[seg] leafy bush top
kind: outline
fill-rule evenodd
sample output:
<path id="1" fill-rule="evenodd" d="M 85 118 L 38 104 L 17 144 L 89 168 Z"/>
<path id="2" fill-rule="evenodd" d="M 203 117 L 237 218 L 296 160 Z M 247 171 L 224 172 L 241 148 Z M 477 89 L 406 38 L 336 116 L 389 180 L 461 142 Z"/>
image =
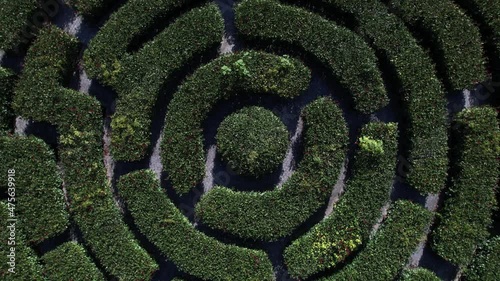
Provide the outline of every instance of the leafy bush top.
<path id="1" fill-rule="evenodd" d="M 228 116 L 220 125 L 217 132 L 217 146 L 223 157 L 228 162 L 232 169 L 246 175 L 250 175 L 259 177 L 276 169 L 283 159 L 286 152 L 288 141 L 288 133 L 287 129 L 280 119 L 270 111 L 260 107 L 248 107 Z"/>

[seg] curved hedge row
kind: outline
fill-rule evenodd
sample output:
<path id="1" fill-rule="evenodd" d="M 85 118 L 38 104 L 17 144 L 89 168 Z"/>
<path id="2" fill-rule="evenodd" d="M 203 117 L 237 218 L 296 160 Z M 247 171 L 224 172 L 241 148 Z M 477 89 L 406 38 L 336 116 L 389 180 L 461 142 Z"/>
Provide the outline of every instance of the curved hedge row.
<path id="1" fill-rule="evenodd" d="M 119 70 L 115 68 L 122 59 L 127 56 L 127 49 L 134 38 L 142 36 L 147 29 L 154 24 L 156 19 L 169 14 L 176 9 L 192 1 L 193 0 L 152 0 L 148 1 L 138 0 L 130 0 L 117 11 L 112 14 L 107 22 L 100 29 L 96 36 L 91 40 L 89 45 L 84 54 L 84 63 L 87 74 L 92 78 L 97 78 L 105 84 L 111 86 L 111 80 L 112 74 Z M 80 0 L 82 4 L 89 2 Z M 71 0 L 76 2 L 77 0 Z"/>
<path id="2" fill-rule="evenodd" d="M 43 276 L 49 280 L 60 280 L 83 281 L 91 280 L 94 281 L 105 280 L 105 278 L 88 256 L 84 248 L 75 242 L 68 242 L 61 245 L 55 249 L 43 255 L 42 260 L 44 264 L 43 269 Z"/>
<path id="3" fill-rule="evenodd" d="M 499 1 L 481 0 L 455 0 L 469 11 L 473 15 L 482 19 L 478 22 L 482 28 L 483 35 L 491 46 L 494 48 L 494 58 L 490 62 L 490 66 L 493 66 L 493 75 L 500 75 L 500 3 Z M 493 82 L 499 82 L 500 76 L 493 77 Z"/>
<path id="4" fill-rule="evenodd" d="M 233 170 L 241 174 L 257 177 L 267 174 L 277 169 L 282 162 L 287 151 L 289 135 L 287 128 L 273 112 L 262 107 L 254 106 L 250 106 L 242 109 L 226 117 L 222 122 L 217 130 L 216 138 L 218 150 L 223 158 Z"/>
<path id="5" fill-rule="evenodd" d="M 11 247 L 14 245 L 9 245 L 8 239 L 11 235 L 11 231 L 8 227 L 12 222 L 8 221 L 10 215 L 10 211 L 6 203 L 0 201 L 0 219 L 2 222 L 2 227 L 0 227 L 0 237 L 4 240 L 0 244 L 0 276 L 2 280 L 9 281 L 29 280 L 38 281 L 45 281 L 42 275 L 42 268 L 34 252 L 25 242 L 21 231 L 16 227 L 19 227 L 19 222 L 16 223 L 15 235 L 15 268 L 13 274 L 10 270 L 11 266 L 7 263 L 11 261 Z"/>
<path id="6" fill-rule="evenodd" d="M 196 56 L 211 49 L 216 50 L 220 43 L 224 30 L 223 20 L 218 8 L 214 3 L 200 8 L 193 9 L 179 18 L 163 32 L 134 55 L 126 58 L 120 62 L 121 68 L 116 74 L 117 80 L 114 87 L 119 97 L 111 125 L 112 129 L 112 152 L 115 159 L 130 161 L 141 159 L 145 154 L 150 144 L 150 134 L 151 122 L 154 105 L 163 85 L 174 72 L 180 69 Z"/>
<path id="7" fill-rule="evenodd" d="M 176 192 L 180 194 L 187 193 L 202 180 L 205 173 L 205 153 L 203 147 L 202 123 L 216 104 L 220 101 L 237 94 L 260 93 L 272 94 L 285 98 L 290 98 L 298 95 L 307 88 L 311 77 L 310 71 L 298 60 L 286 57 L 282 57 L 262 52 L 244 52 L 238 54 L 223 56 L 200 68 L 181 85 L 168 106 L 162 144 L 162 163 Z M 227 74 L 227 69 L 233 70 Z"/>
<path id="8" fill-rule="evenodd" d="M 362 130 L 359 142 L 360 147 L 355 155 L 352 178 L 346 182 L 346 191 L 337 203 L 331 215 L 319 223 L 303 236 L 294 241 L 285 249 L 284 258 L 290 274 L 294 277 L 306 278 L 314 274 L 335 266 L 342 262 L 363 243 L 367 242 L 372 227 L 381 214 L 381 209 L 385 203 L 389 201 L 389 196 L 393 181 L 397 149 L 397 125 L 393 123 L 386 124 L 382 123 L 368 123 Z"/>
<path id="9" fill-rule="evenodd" d="M 33 32 L 29 26 L 29 21 L 38 7 L 38 0 L 17 0 L 15 1 L 2 1 L 0 8 L 0 50 L 4 50 L 7 51 L 15 48 L 22 43 L 25 43 L 26 38 L 26 34 L 30 34 Z"/>
<path id="10" fill-rule="evenodd" d="M 246 39 L 285 43 L 298 46 L 311 54 L 329 69 L 333 75 L 337 77 L 342 85 L 351 93 L 354 99 L 356 109 L 364 113 L 371 113 L 388 104 L 388 100 L 375 53 L 362 39 L 349 30 L 339 26 L 319 16 L 298 8 L 281 4 L 275 1 L 263 0 L 247 0 L 240 3 L 236 8 L 236 25 L 241 35 Z"/>
<path id="11" fill-rule="evenodd" d="M 389 211 L 387 220 L 384 223 L 381 228 L 368 243 L 365 249 L 358 254 L 351 263 L 347 265 L 339 272 L 321 280 L 325 281 L 329 280 L 362 281 L 381 281 L 394 280 L 407 261 L 410 256 L 424 236 L 425 229 L 429 226 L 432 216 L 431 212 L 416 204 L 406 201 L 396 201 Z"/>
<path id="12" fill-rule="evenodd" d="M 102 159 L 102 121 L 100 104 L 92 97 L 62 87 L 65 75 L 69 73 L 78 51 L 78 42 L 58 28 L 50 26 L 41 30 L 38 38 L 28 51 L 23 72 L 14 96 L 14 106 L 18 113 L 25 117 L 40 121 L 49 122 L 58 126 L 59 137 L 59 156 L 62 164 L 64 181 L 70 200 L 70 207 L 75 221 L 82 232 L 84 239 L 97 259 L 110 274 L 122 280 L 130 280 L 147 279 L 158 268 L 156 264 L 140 246 L 122 220 L 121 215 L 112 198 L 111 190 Z"/>
<path id="13" fill-rule="evenodd" d="M 152 170 L 141 170 L 121 177 L 118 187 L 120 195 L 124 198 L 135 223 L 139 229 L 167 258 L 178 266 L 181 270 L 204 280 L 224 281 L 228 280 L 239 281 L 273 281 L 273 267 L 265 252 L 243 248 L 237 246 L 225 244 L 196 230 L 186 218 L 169 199 L 162 189 Z"/>
<path id="14" fill-rule="evenodd" d="M 442 280 L 438 277 L 432 272 L 426 269 L 422 268 L 413 268 L 415 269 L 410 269 L 406 270 L 403 272 L 400 280 L 403 281 L 440 281 Z"/>
<path id="15" fill-rule="evenodd" d="M 500 236 L 497 236 L 490 239 L 480 247 L 475 257 L 470 266 L 465 272 L 465 281 L 494 281 L 499 280 L 500 276 Z"/>
<path id="16" fill-rule="evenodd" d="M 437 78 L 435 68 L 431 59 L 419 45 L 402 21 L 394 15 L 389 13 L 387 7 L 379 0 L 323 0 L 317 2 L 321 5 L 337 9 L 355 18 L 358 23 L 357 31 L 377 49 L 381 51 L 393 67 L 402 87 L 402 99 L 407 116 L 407 127 L 406 136 L 409 147 L 409 161 L 411 165 L 406 178 L 409 184 L 421 192 L 428 193 L 438 193 L 444 186 L 447 174 L 448 159 L 447 154 L 448 147 L 447 140 L 446 100 L 443 87 Z M 287 0 L 295 2 L 298 0 Z"/>
<path id="17" fill-rule="evenodd" d="M 298 168 L 282 187 L 268 192 L 241 192 L 233 191 L 227 188 L 214 188 L 204 195 L 196 207 L 196 214 L 203 223 L 213 228 L 245 238 L 269 240 L 274 240 L 290 234 L 296 228 L 303 223 L 319 208 L 326 202 L 337 179 L 345 158 L 348 139 L 348 131 L 341 111 L 331 99 L 321 98 L 306 106 L 303 113 L 305 133 L 304 158 L 300 163 Z"/>
<path id="18" fill-rule="evenodd" d="M 390 0 L 390 9 L 403 19 L 408 24 L 416 29 L 423 30 L 431 36 L 434 52 L 440 53 L 439 55 L 443 62 L 439 62 L 445 68 L 446 74 L 446 85 L 452 90 L 461 90 L 472 86 L 487 79 L 480 31 L 476 25 L 467 17 L 463 11 L 450 0 L 444 1 L 425 0 L 412 2 L 400 0 Z"/>
<path id="19" fill-rule="evenodd" d="M 42 140 L 32 137 L 25 138 L 19 137 L 0 137 L 0 149 L 2 157 L 2 161 L 0 164 L 0 171 L 4 172 L 14 168 L 15 172 L 16 200 L 17 205 L 16 209 L 19 213 L 19 224 L 25 236 L 27 243 L 38 243 L 44 240 L 55 236 L 65 231 L 69 223 L 68 216 L 61 187 L 62 182 L 58 173 L 54 155 L 50 149 Z M 0 185 L 0 190 L 6 191 L 8 187 L 6 181 Z"/>
<path id="20" fill-rule="evenodd" d="M 0 131 L 12 131 L 14 128 L 14 123 L 15 115 L 13 111 L 11 106 L 13 95 L 13 90 L 16 78 L 15 74 L 11 71 L 5 68 L 0 67 Z"/>
<path id="21" fill-rule="evenodd" d="M 95 19 L 100 16 L 102 16 L 106 9 L 110 8 L 115 1 L 111 0 L 68 0 L 69 4 L 74 7 L 77 12 L 86 18 Z"/>
<path id="22" fill-rule="evenodd" d="M 449 193 L 450 197 L 445 201 L 438 226 L 433 234 L 433 247 L 437 253 L 449 261 L 460 266 L 466 266 L 470 261 L 477 246 L 489 236 L 489 228 L 492 223 L 493 210 L 497 208 L 496 204 L 495 191 L 498 187 L 497 183 L 499 166 L 497 157 L 500 153 L 500 133 L 496 110 L 489 107 L 465 109 L 457 115 L 455 135 L 459 143 L 455 149 L 458 159 L 455 160 L 455 172 Z"/>

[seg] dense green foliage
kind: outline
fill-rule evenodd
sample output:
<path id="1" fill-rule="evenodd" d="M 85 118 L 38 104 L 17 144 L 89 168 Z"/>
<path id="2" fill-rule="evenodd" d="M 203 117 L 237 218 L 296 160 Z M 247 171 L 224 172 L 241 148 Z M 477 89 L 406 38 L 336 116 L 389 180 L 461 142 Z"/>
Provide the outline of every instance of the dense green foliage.
<path id="1" fill-rule="evenodd" d="M 432 43 L 435 52 L 440 53 L 438 65 L 445 69 L 446 74 L 445 81 L 450 90 L 461 90 L 472 86 L 487 79 L 483 54 L 481 35 L 478 28 L 453 1 L 447 0 L 440 1 L 428 0 L 413 1 L 391 0 L 390 3 L 391 10 L 403 18 L 404 21 L 420 32 L 426 33 Z"/>
<path id="2" fill-rule="evenodd" d="M 188 78 L 174 95 L 172 100 L 168 106 L 162 145 L 162 159 L 163 165 L 176 192 L 182 194 L 186 193 L 202 180 L 204 175 L 205 154 L 203 146 L 202 123 L 217 103 L 233 96 L 255 93 L 279 96 L 285 98 L 289 98 L 297 96 L 307 88 L 311 77 L 310 71 L 298 60 L 261 52 L 244 52 L 232 55 L 223 56 L 200 68 Z M 228 73 L 227 68 L 233 67 L 236 62 L 242 60 L 249 75 L 240 75 L 246 71 L 235 70 Z"/>
<path id="3" fill-rule="evenodd" d="M 320 207 L 324 204 L 336 182 L 346 154 L 347 140 L 347 129 L 340 109 L 330 98 L 320 98 L 306 106 L 302 114 L 304 121 L 304 156 L 297 169 L 281 188 L 266 192 L 238 192 L 222 187 L 214 188 L 202 197 L 196 208 L 196 214 L 203 223 L 211 227 L 245 238 L 268 240 L 274 240 L 290 234 L 296 228 L 303 223 Z"/>
<path id="4" fill-rule="evenodd" d="M 241 2 L 236 8 L 236 25 L 243 38 L 254 40 L 268 41 L 272 43 L 280 42 L 300 47 L 324 64 L 329 70 L 352 95 L 356 109 L 364 113 L 371 113 L 388 104 L 388 100 L 375 53 L 363 40 L 350 30 L 339 26 L 319 16 L 298 8 L 281 4 L 275 1 L 263 0 L 247 0 Z"/>
<path id="5" fill-rule="evenodd" d="M 482 18 L 487 27 L 493 32 L 492 37 L 487 39 L 492 41 L 496 48 L 497 54 L 495 55 L 500 56 L 500 1 L 482 0 L 457 0 L 457 2 L 465 6 L 472 13 Z"/>
<path id="6" fill-rule="evenodd" d="M 25 43 L 27 35 L 33 32 L 30 27 L 30 21 L 34 13 L 38 6 L 37 0 L 18 0 L 14 1 L 8 0 L 0 0 L 0 50 L 12 50 L 22 43 Z"/>
<path id="7" fill-rule="evenodd" d="M 106 10 L 106 9 L 110 8 L 115 1 L 111 0 L 68 0 L 70 5 L 74 7 L 78 13 L 82 15 L 87 18 L 94 19 L 103 14 Z M 147 1 L 150 2 L 152 1 Z"/>
<path id="8" fill-rule="evenodd" d="M 13 131 L 13 124 L 15 117 L 14 113 L 11 106 L 13 95 L 13 90 L 16 77 L 13 72 L 5 68 L 0 67 L 0 131 Z"/>
<path id="9" fill-rule="evenodd" d="M 6 137 L 0 137 L 0 152 L 2 156 L 2 161 L 0 164 L 0 171 L 4 172 L 13 169 L 15 170 L 16 200 L 16 209 L 19 213 L 19 227 L 22 228 L 27 243 L 37 243 L 61 233 L 67 228 L 68 223 L 68 216 L 61 187 L 62 182 L 57 170 L 54 154 L 42 140 L 32 137 Z M 7 190 L 8 186 L 6 180 L 0 184 L 0 190 Z"/>
<path id="10" fill-rule="evenodd" d="M 426 269 L 422 268 L 416 268 L 412 269 L 408 269 L 403 271 L 400 281 L 440 281 L 442 280 L 438 277 L 432 272 Z"/>
<path id="11" fill-rule="evenodd" d="M 420 46 L 401 20 L 396 16 L 388 12 L 387 6 L 378 0 L 319 0 L 313 2 L 325 7 L 330 7 L 343 12 L 355 18 L 358 23 L 357 31 L 376 48 L 380 51 L 394 69 L 395 76 L 402 87 L 402 100 L 404 107 L 405 122 L 404 141 L 408 146 L 408 159 L 410 166 L 406 175 L 398 171 L 399 176 L 403 177 L 414 187 L 418 190 L 425 193 L 429 192 L 438 193 L 444 186 L 447 174 L 447 143 L 446 102 L 442 85 L 436 76 L 436 70 L 429 56 Z M 298 0 L 287 0 L 294 2 Z"/>
<path id="12" fill-rule="evenodd" d="M 175 71 L 179 70 L 195 57 L 209 50 L 216 50 L 220 43 L 223 33 L 223 21 L 219 10 L 214 3 L 203 7 L 194 9 L 183 15 L 134 55 L 128 56 L 121 61 L 114 64 L 117 68 L 109 74 L 109 78 L 118 95 L 117 107 L 112 122 L 112 152 L 115 159 L 128 161 L 139 160 L 145 155 L 150 143 L 150 129 L 154 105 L 164 85 Z"/>
<path id="13" fill-rule="evenodd" d="M 326 269 L 334 267 L 346 259 L 348 255 L 369 239 L 369 234 L 373 225 L 381 215 L 381 208 L 389 199 L 389 193 L 391 189 L 396 161 L 397 143 L 397 125 L 393 123 L 386 124 L 382 123 L 369 123 L 362 130 L 361 135 L 375 140 L 382 141 L 384 152 L 375 154 L 370 150 L 359 148 L 355 156 L 352 177 L 346 181 L 345 193 L 336 204 L 331 215 L 319 223 L 303 236 L 299 238 L 286 248 L 284 255 L 285 261 L 291 275 L 295 277 L 305 278 Z"/>
<path id="14" fill-rule="evenodd" d="M 473 261 L 470 266 L 465 272 L 465 281 L 495 281 L 500 280 L 500 236 L 495 236 L 497 237 L 492 238 L 483 244 L 479 249 Z"/>
<path id="15" fill-rule="evenodd" d="M 78 44 L 76 40 L 56 27 L 50 26 L 40 31 L 39 36 L 28 51 L 23 72 L 14 96 L 14 107 L 22 116 L 39 121 L 44 121 L 56 125 L 59 133 L 59 155 L 64 174 L 64 181 L 70 202 L 70 208 L 74 220 L 83 234 L 84 239 L 97 259 L 110 274 L 124 280 L 148 279 L 158 266 L 139 245 L 123 221 L 112 197 L 110 185 L 102 159 L 102 123 L 100 106 L 96 98 L 62 87 L 66 74 L 70 73 L 74 59 L 78 51 Z"/>
<path id="16" fill-rule="evenodd" d="M 121 177 L 118 187 L 119 193 L 125 200 L 132 216 L 141 233 L 145 235 L 167 258 L 175 263 L 181 270 L 204 280 L 223 281 L 227 280 L 240 281 L 273 281 L 273 268 L 265 252 L 258 250 L 253 250 L 223 243 L 196 230 L 187 219 L 168 198 L 161 188 L 159 182 L 155 177 L 154 171 L 148 170 L 141 170 Z"/>
<path id="17" fill-rule="evenodd" d="M 32 280 L 35 281 L 44 281 L 42 274 L 42 268 L 33 250 L 29 248 L 25 241 L 21 231 L 16 227 L 20 227 L 18 222 L 14 231 L 15 242 L 15 268 L 14 273 L 8 271 L 11 266 L 7 263 L 10 262 L 11 249 L 14 245 L 8 245 L 8 238 L 11 237 L 11 229 L 7 227 L 13 223 L 8 221 L 9 218 L 15 218 L 10 216 L 11 211 L 9 206 L 3 201 L 0 204 L 0 219 L 2 222 L 2 227 L 0 227 L 0 235 L 3 239 L 2 243 L 0 243 L 0 279 L 7 281 Z"/>
<path id="18" fill-rule="evenodd" d="M 396 201 L 388 212 L 388 217 L 380 229 L 368 243 L 365 249 L 356 256 L 356 258 L 339 272 L 321 280 L 369 281 L 382 281 L 393 280 L 404 266 L 411 254 L 425 235 L 425 230 L 429 225 L 432 216 L 430 212 L 420 206 L 407 201 Z"/>
<path id="19" fill-rule="evenodd" d="M 127 55 L 127 48 L 135 38 L 140 37 L 149 29 L 147 28 L 154 25 L 157 19 L 169 14 L 177 8 L 191 1 L 188 0 L 152 0 L 148 1 L 138 0 L 130 0 L 117 11 L 111 15 L 108 21 L 102 26 L 97 34 L 91 41 L 84 54 L 84 62 L 86 71 L 91 78 L 97 78 L 105 84 L 110 85 L 112 74 L 119 70 L 114 67 Z M 81 2 L 81 5 L 88 5 L 86 1 L 72 0 Z"/>
<path id="20" fill-rule="evenodd" d="M 288 139 L 288 133 L 287 129 L 280 119 L 270 111 L 260 107 L 248 107 L 228 116 L 220 125 L 217 132 L 217 147 L 224 160 L 228 162 L 232 169 L 241 174 L 259 177 L 277 169 L 279 165 L 283 160 L 287 149 Z"/>
<path id="21" fill-rule="evenodd" d="M 458 143 L 454 149 L 456 157 L 453 162 L 455 171 L 450 189 L 448 192 L 450 197 L 445 201 L 444 206 L 440 213 L 440 222 L 433 235 L 433 247 L 439 255 L 459 266 L 466 266 L 470 261 L 477 246 L 489 236 L 489 228 L 492 222 L 492 214 L 496 207 L 495 191 L 498 187 L 497 183 L 499 166 L 498 159 L 500 152 L 500 132 L 497 119 L 497 113 L 493 108 L 487 107 L 465 109 L 457 115 L 454 133 Z"/>
<path id="22" fill-rule="evenodd" d="M 84 248 L 75 242 L 68 242 L 61 245 L 55 249 L 43 255 L 42 260 L 44 264 L 43 269 L 43 276 L 49 280 L 60 280 L 83 281 L 89 280 L 94 281 L 105 280 L 102 274 L 92 262 L 90 258 L 87 255 Z"/>

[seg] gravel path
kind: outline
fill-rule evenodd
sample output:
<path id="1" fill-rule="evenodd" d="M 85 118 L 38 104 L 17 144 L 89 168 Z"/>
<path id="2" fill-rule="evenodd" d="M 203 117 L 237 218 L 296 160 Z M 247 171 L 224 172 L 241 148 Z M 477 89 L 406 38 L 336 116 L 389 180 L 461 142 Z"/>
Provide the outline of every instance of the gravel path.
<path id="1" fill-rule="evenodd" d="M 329 216 L 333 211 L 335 204 L 339 201 L 340 197 L 344 192 L 345 186 L 345 181 L 348 163 L 348 160 L 346 160 L 343 166 L 340 171 L 338 179 L 332 191 L 327 207 L 325 211 L 325 218 Z"/>
<path id="2" fill-rule="evenodd" d="M 286 155 L 283 164 L 282 173 L 281 173 L 279 182 L 277 188 L 281 188 L 285 182 L 286 183 L 293 173 L 295 164 L 295 157 L 294 155 L 297 148 L 297 144 L 301 139 L 304 127 L 303 120 L 300 116 L 297 122 L 297 126 L 295 132 L 290 141 Z"/>
<path id="3" fill-rule="evenodd" d="M 205 176 L 203 180 L 203 187 L 204 193 L 206 193 L 212 189 L 214 185 L 214 177 L 213 175 L 214 165 L 216 154 L 216 145 L 211 145 L 209 149 L 208 149 L 206 162 L 205 167 Z"/>
<path id="4" fill-rule="evenodd" d="M 15 134 L 23 136 L 26 135 L 25 132 L 30 123 L 29 121 L 21 117 L 17 117 L 15 121 Z"/>

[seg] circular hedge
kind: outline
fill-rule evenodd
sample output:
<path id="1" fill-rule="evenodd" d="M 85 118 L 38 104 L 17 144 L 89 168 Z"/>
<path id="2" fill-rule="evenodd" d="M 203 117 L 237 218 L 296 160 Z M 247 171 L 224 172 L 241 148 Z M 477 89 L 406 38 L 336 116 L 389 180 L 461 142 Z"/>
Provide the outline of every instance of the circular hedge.
<path id="1" fill-rule="evenodd" d="M 275 170 L 282 161 L 286 153 L 288 141 L 288 132 L 285 126 L 278 117 L 268 110 L 264 108 L 256 106 L 252 106 L 243 109 L 226 117 L 223 121 L 218 129 L 216 137 L 218 148 L 224 160 L 228 162 L 232 169 L 241 174 L 259 177 Z"/>

